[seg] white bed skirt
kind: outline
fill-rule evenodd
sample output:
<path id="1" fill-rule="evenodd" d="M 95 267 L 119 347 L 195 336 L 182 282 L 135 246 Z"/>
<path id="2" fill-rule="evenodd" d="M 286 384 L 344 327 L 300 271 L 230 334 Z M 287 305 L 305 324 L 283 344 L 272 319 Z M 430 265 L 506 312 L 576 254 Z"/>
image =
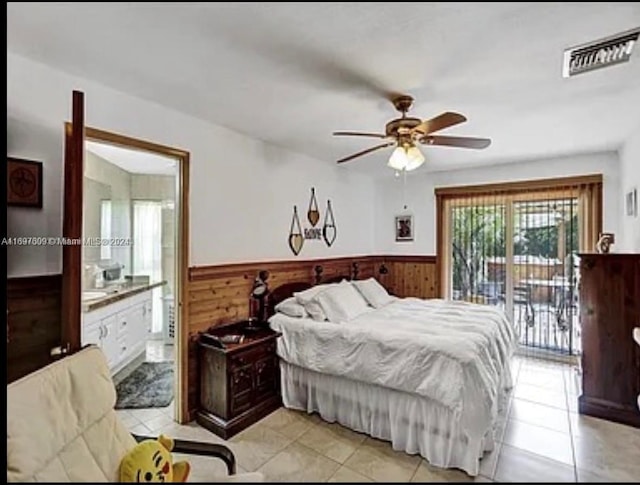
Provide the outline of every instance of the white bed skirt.
<path id="1" fill-rule="evenodd" d="M 460 468 L 473 477 L 479 473 L 479 461 L 485 451 L 491 451 L 495 445 L 493 432 L 497 415 L 497 409 L 492 423 L 487 423 L 488 432 L 483 437 L 474 439 L 462 432 L 459 418 L 452 411 L 436 402 L 419 396 L 341 377 L 319 373 L 281 361 L 282 396 L 285 407 L 308 412 L 317 412 L 326 421 L 339 423 L 351 429 L 391 442 L 393 449 L 412 454 L 420 454 L 432 465 L 445 468 Z M 507 365 L 507 375 L 502 377 L 504 382 L 499 402 L 504 402 L 504 389 L 512 386 Z"/>

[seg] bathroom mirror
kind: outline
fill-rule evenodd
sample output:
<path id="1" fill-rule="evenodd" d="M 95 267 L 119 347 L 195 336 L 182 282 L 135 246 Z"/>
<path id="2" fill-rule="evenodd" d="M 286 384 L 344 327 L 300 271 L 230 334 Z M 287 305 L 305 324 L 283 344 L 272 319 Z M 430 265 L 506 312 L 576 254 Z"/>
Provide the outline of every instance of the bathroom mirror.
<path id="1" fill-rule="evenodd" d="M 95 239 L 102 238 L 110 238 L 112 214 L 111 186 L 87 177 L 84 177 L 83 235 L 85 239 L 91 238 Z M 106 251 L 99 246 L 95 246 L 85 245 L 83 258 L 85 262 L 96 262 L 103 258 L 101 252 Z"/>
<path id="2" fill-rule="evenodd" d="M 131 173 L 87 150 L 85 154 L 84 175 L 83 219 L 83 234 L 85 241 L 83 248 L 83 263 L 86 268 L 100 261 L 121 267 L 123 276 L 131 273 L 131 245 L 126 243 L 132 236 L 131 219 L 132 207 L 131 184 Z M 112 244 L 91 245 L 86 243 L 86 238 L 98 238 L 103 241 L 111 241 Z M 86 282 L 85 287 L 90 286 L 90 282 Z"/>

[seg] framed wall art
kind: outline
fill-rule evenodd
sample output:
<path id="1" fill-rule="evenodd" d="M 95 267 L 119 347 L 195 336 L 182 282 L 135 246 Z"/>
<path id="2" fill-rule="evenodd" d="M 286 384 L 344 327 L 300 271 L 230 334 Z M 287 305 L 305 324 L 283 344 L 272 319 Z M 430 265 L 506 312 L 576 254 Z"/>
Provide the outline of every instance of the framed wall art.
<path id="1" fill-rule="evenodd" d="M 16 206 L 38 208 L 42 208 L 42 162 L 7 157 L 7 206 Z"/>
<path id="2" fill-rule="evenodd" d="M 402 215 L 395 217 L 395 240 L 398 242 L 409 242 L 414 240 L 414 232 L 413 215 Z"/>

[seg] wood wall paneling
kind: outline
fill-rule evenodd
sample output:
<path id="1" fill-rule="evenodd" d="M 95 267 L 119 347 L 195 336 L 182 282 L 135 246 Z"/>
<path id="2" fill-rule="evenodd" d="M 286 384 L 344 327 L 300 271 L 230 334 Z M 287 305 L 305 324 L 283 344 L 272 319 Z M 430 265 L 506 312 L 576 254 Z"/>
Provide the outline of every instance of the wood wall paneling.
<path id="1" fill-rule="evenodd" d="M 438 294 L 438 284 L 436 274 L 436 256 L 357 256 L 327 259 L 276 261 L 193 267 L 189 269 L 188 308 L 189 353 L 188 364 L 189 414 L 193 418 L 198 405 L 198 383 L 197 334 L 213 326 L 249 317 L 249 296 L 255 278 L 259 271 L 266 270 L 270 273 L 268 283 L 271 289 L 287 283 L 304 281 L 310 283 L 315 283 L 316 273 L 314 269 L 318 266 L 322 267 L 321 281 L 340 276 L 353 277 L 354 263 L 357 264 L 358 279 L 365 279 L 375 275 L 391 294 L 401 297 L 435 298 Z M 383 264 L 388 269 L 387 274 L 380 274 L 380 269 Z"/>
<path id="2" fill-rule="evenodd" d="M 355 262 L 358 269 L 358 279 L 364 279 L 374 276 L 393 294 L 400 297 L 434 298 L 438 296 L 437 287 L 436 258 L 432 256 L 364 256 L 314 260 L 244 263 L 190 268 L 186 301 L 188 310 L 187 373 L 189 418 L 193 417 L 198 404 L 198 377 L 197 343 L 198 333 L 216 325 L 249 317 L 249 296 L 255 277 L 259 271 L 265 269 L 270 272 L 269 283 L 271 289 L 286 283 L 304 281 L 315 284 L 316 273 L 314 267 L 322 266 L 322 280 L 340 276 L 352 276 Z M 9 382 L 50 363 L 49 350 L 59 344 L 61 336 L 61 297 L 62 275 L 52 275 L 27 278 L 13 278 L 8 280 L 8 299 L 10 340 L 7 345 Z M 387 274 L 381 274 L 380 269 L 384 265 L 387 269 Z"/>
<path id="3" fill-rule="evenodd" d="M 62 275 L 46 275 L 41 276 L 18 278 L 11 278 L 7 280 L 7 296 L 9 340 L 7 344 L 7 381 L 10 382 L 51 363 L 50 352 L 52 348 L 60 344 L 61 334 Z"/>

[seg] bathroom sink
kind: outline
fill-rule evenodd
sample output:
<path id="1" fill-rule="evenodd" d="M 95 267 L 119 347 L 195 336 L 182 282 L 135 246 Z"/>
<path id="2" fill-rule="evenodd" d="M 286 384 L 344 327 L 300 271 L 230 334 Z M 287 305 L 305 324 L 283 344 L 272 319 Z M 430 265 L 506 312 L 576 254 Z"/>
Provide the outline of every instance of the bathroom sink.
<path id="1" fill-rule="evenodd" d="M 82 299 L 83 301 L 99 299 L 104 297 L 108 295 L 108 293 L 103 291 L 84 291 L 82 294 Z"/>

